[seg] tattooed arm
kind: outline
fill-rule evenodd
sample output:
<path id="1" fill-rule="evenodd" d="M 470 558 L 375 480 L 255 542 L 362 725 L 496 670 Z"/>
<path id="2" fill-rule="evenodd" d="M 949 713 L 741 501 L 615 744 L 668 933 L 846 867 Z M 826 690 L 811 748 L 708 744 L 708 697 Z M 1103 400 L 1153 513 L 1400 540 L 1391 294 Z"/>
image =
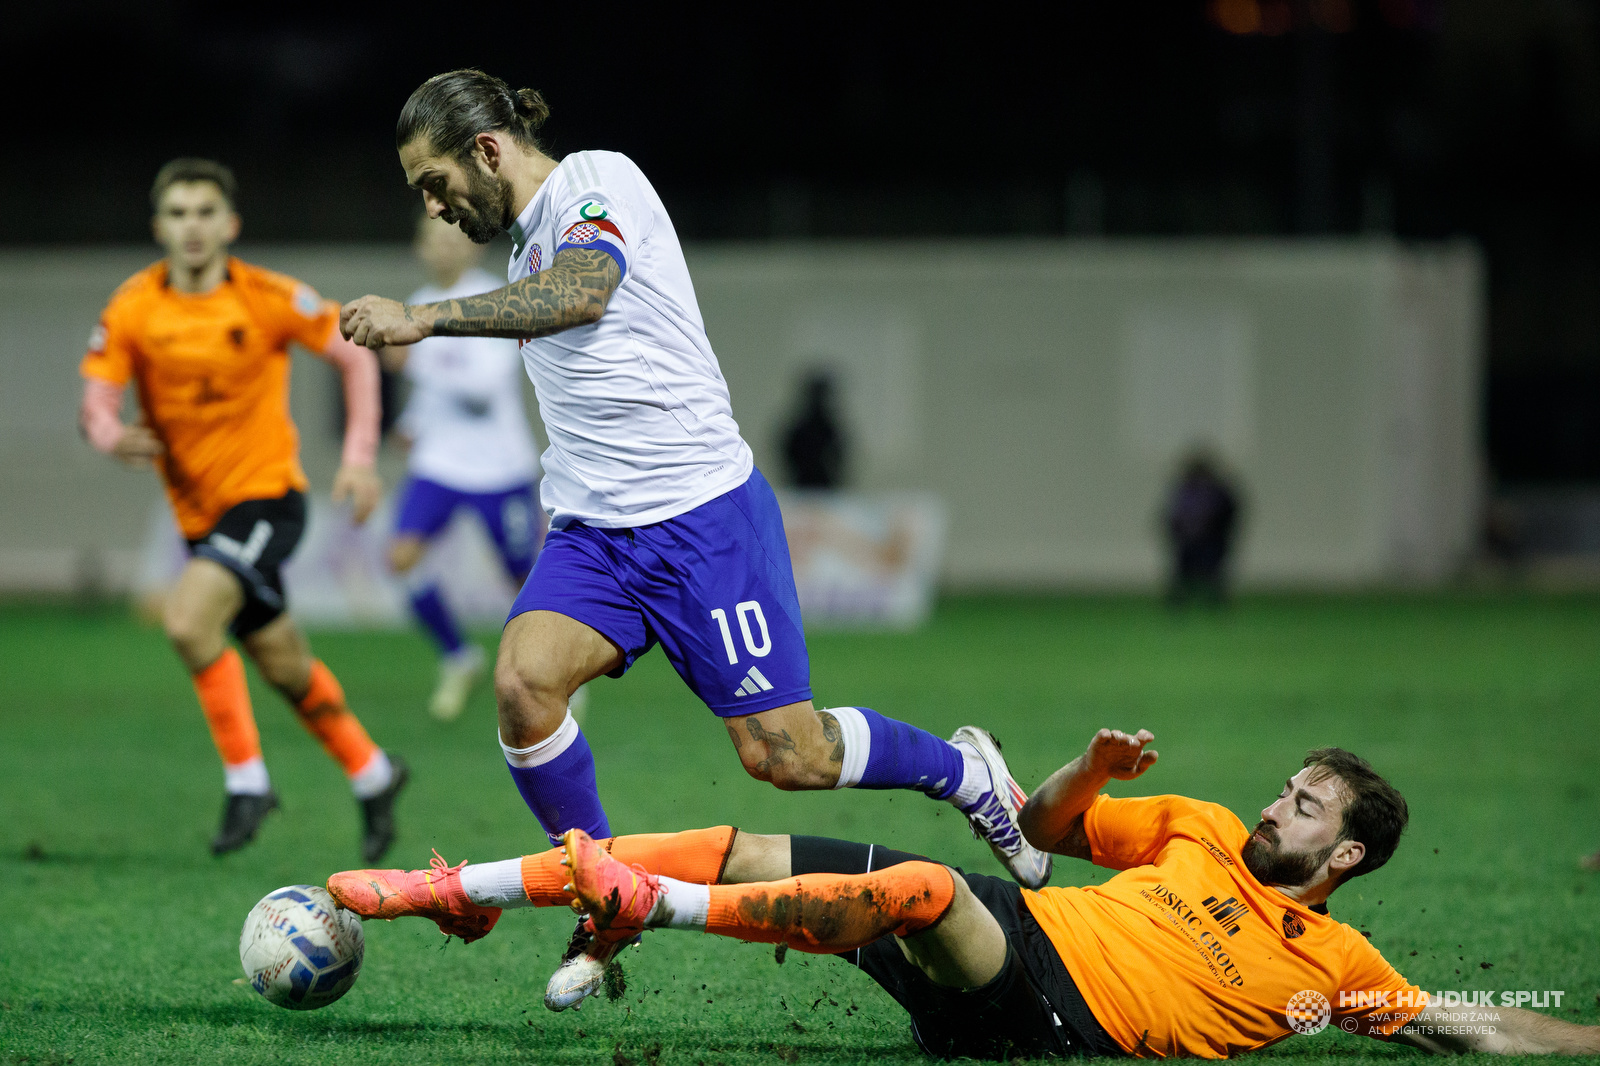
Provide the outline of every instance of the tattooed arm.
<path id="1" fill-rule="evenodd" d="M 412 306 L 370 295 L 348 303 L 341 310 L 341 331 L 350 341 L 373 348 L 414 343 L 429 336 L 470 336 L 524 338 L 545 336 L 598 321 L 621 280 L 620 267 L 609 254 L 595 249 L 566 249 L 556 256 L 550 268 L 490 293 L 431 304 Z"/>

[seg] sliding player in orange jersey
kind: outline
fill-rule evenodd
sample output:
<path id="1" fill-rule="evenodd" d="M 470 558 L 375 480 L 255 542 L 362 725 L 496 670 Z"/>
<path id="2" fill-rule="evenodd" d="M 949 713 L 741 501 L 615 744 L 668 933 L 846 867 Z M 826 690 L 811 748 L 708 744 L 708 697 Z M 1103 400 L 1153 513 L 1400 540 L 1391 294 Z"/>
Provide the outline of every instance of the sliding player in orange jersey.
<path id="1" fill-rule="evenodd" d="M 155 465 L 192 555 L 165 605 L 165 631 L 189 671 L 224 766 L 226 801 L 212 852 L 220 855 L 248 844 L 277 801 L 263 759 L 241 658 L 227 643 L 230 630 L 267 679 L 291 704 L 301 721 L 345 771 L 364 817 L 363 855 L 374 862 L 394 840 L 393 802 L 408 778 L 406 765 L 377 746 L 348 707 L 340 685 L 286 613 L 280 569 L 304 531 L 307 480 L 298 460 L 298 435 L 289 415 L 289 342 L 298 342 L 342 370 L 348 425 L 332 498 L 350 502 L 356 522 L 365 521 L 382 493 L 374 467 L 379 421 L 378 372 L 373 353 L 344 340 L 337 329 L 339 308 L 302 283 L 229 257 L 228 247 L 240 231 L 230 170 L 208 160 L 178 159 L 161 168 L 152 190 L 154 235 L 167 257 L 123 282 L 106 308 L 81 365 L 85 386 L 80 417 L 84 434 L 97 449 L 132 465 Z M 123 424 L 119 413 L 125 386 L 133 380 L 143 417 L 135 425 Z"/>
<path id="2" fill-rule="evenodd" d="M 675 928 L 841 956 L 878 982 L 910 1015 L 912 1037 L 931 1056 L 1000 1059 L 1057 1056 L 1229 1058 L 1329 1026 L 1434 1052 L 1598 1054 L 1600 1030 L 1501 1003 L 1469 1012 L 1435 999 L 1397 972 L 1361 933 L 1329 915 L 1328 899 L 1341 884 L 1380 868 L 1394 852 L 1409 817 L 1404 798 L 1362 759 L 1337 747 L 1312 750 L 1252 829 L 1221 805 L 1174 795 L 1113 799 L 1100 792 L 1111 779 L 1136 779 L 1156 762 L 1152 733 L 1101 729 L 1083 754 L 1043 782 L 1021 810 L 1020 824 L 1034 846 L 1120 872 L 1103 884 L 1033 890 L 882 847 L 811 836 L 763 836 L 728 827 L 593 840 L 580 829 L 569 830 L 562 848 L 516 859 L 419 871 L 363 870 L 334 874 L 327 886 L 339 903 L 365 918 L 424 917 L 468 942 L 489 934 L 505 907 L 568 906 L 584 911 L 597 941 L 621 944 L 649 929 Z"/>

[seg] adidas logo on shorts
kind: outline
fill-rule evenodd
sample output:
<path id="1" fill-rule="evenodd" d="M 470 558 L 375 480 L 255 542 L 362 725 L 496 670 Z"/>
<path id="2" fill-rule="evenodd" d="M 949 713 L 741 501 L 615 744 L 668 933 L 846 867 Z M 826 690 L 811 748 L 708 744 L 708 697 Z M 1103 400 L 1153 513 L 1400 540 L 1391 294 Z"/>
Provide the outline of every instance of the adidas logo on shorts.
<path id="1" fill-rule="evenodd" d="M 741 685 L 734 694 L 736 697 L 755 694 L 762 691 L 771 691 L 774 687 L 756 667 L 752 667 L 748 672 Z"/>

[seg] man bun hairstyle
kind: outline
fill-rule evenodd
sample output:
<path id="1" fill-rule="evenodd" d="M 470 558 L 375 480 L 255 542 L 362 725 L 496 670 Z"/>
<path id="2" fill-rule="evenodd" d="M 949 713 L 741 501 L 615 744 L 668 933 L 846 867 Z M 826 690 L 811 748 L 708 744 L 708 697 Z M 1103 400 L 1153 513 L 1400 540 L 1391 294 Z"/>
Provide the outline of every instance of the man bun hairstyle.
<path id="1" fill-rule="evenodd" d="M 1340 839 L 1358 841 L 1366 847 L 1362 860 L 1345 872 L 1342 881 L 1371 872 L 1384 865 L 1393 854 L 1409 819 L 1408 806 L 1403 796 L 1363 759 L 1341 748 L 1326 747 L 1311 750 L 1306 755 L 1303 766 L 1314 770 L 1313 779 L 1329 775 L 1337 777 L 1342 784 L 1346 795 Z"/>
<path id="2" fill-rule="evenodd" d="M 431 77 L 413 92 L 403 108 L 397 125 L 396 144 L 399 149 L 423 137 L 434 150 L 464 161 L 472 157 L 475 136 L 486 131 L 506 130 L 518 143 L 537 150 L 543 149 L 535 134 L 549 117 L 549 108 L 538 91 L 526 88 L 513 91 L 505 81 L 476 69 L 466 68 Z"/>
<path id="3" fill-rule="evenodd" d="M 161 198 L 171 185 L 198 182 L 210 182 L 217 187 L 231 209 L 236 201 L 237 184 L 233 173 L 227 166 L 212 160 L 190 157 L 182 157 L 170 161 L 160 168 L 153 183 L 150 194 L 152 209 L 159 211 Z"/>

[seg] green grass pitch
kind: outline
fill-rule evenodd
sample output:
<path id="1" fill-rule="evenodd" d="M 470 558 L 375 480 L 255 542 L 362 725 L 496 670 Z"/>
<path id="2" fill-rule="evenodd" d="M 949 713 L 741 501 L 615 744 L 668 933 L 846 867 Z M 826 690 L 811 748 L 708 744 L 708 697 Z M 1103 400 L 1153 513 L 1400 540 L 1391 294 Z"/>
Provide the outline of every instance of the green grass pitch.
<path id="1" fill-rule="evenodd" d="M 220 806 L 220 773 L 187 679 L 161 636 L 116 612 L 13 605 L 0 611 L 0 1063 L 449 1063 L 681 1064 L 918 1062 L 903 1016 L 875 986 L 843 962 L 791 953 L 780 967 L 771 948 L 662 932 L 627 957 L 627 996 L 556 1016 L 539 1005 L 544 982 L 571 928 L 565 912 L 514 911 L 481 943 L 445 942 L 429 923 L 369 924 L 364 974 L 343 1001 L 316 1013 L 282 1012 L 238 982 L 237 935 L 248 907 L 269 890 L 358 865 L 356 809 L 339 774 L 273 694 L 251 677 L 268 761 L 284 804 L 253 847 L 217 861 L 205 851 Z M 1338 892 L 1334 915 L 1364 930 L 1402 971 L 1426 988 L 1564 990 L 1562 1017 L 1600 1022 L 1600 886 L 1574 862 L 1600 845 L 1600 601 L 1588 597 L 1248 599 L 1229 613 L 1175 618 L 1139 599 L 955 599 L 918 634 L 816 634 L 811 651 L 819 705 L 861 703 L 943 733 L 970 720 L 995 730 L 1026 787 L 1078 752 L 1096 727 L 1152 728 L 1162 760 L 1144 780 L 1110 787 L 1118 795 L 1177 792 L 1222 802 L 1250 822 L 1311 745 L 1342 744 L 1366 756 L 1410 798 L 1412 826 L 1389 867 Z M 882 842 L 993 873 L 999 870 L 951 809 L 904 792 L 781 793 L 744 777 L 721 725 L 685 690 L 658 652 L 622 680 L 595 684 L 586 726 L 617 831 L 657 831 L 730 822 L 755 831 L 804 831 Z M 314 632 L 312 638 L 377 740 L 413 762 L 394 864 L 423 866 L 434 846 L 450 861 L 508 858 L 544 845 L 502 766 L 490 695 L 480 690 L 460 722 L 440 726 L 423 713 L 434 665 L 425 641 L 411 633 Z M 1342 1063 L 1416 1054 L 1331 1031 L 1278 1044 L 1267 1056 Z M 1083 863 L 1061 859 L 1056 884 L 1087 883 L 1108 876 Z"/>

